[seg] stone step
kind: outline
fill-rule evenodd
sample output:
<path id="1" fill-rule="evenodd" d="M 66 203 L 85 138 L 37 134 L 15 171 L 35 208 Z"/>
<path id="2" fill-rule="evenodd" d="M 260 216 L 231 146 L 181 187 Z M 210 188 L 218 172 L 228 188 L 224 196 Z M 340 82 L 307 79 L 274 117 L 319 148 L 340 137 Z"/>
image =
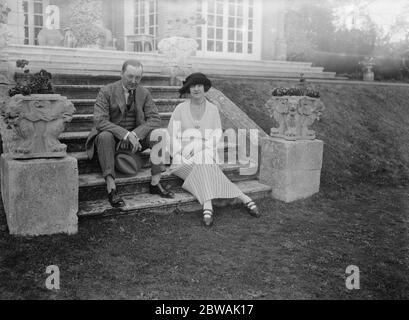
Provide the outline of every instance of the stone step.
<path id="1" fill-rule="evenodd" d="M 94 158 L 90 160 L 87 155 L 85 151 L 81 151 L 83 152 L 75 152 L 69 153 L 69 155 L 77 159 L 78 163 L 78 168 L 79 174 L 81 174 L 100 173 L 101 171 L 97 157 L 94 157 Z M 142 161 L 143 161 L 143 168 L 147 168 L 150 167 L 149 160 L 150 153 L 150 149 L 147 149 L 140 153 Z"/>
<path id="2" fill-rule="evenodd" d="M 107 197 L 106 185 L 101 173 L 91 173 L 89 174 L 81 174 L 79 177 L 79 201 L 103 199 Z M 128 177 L 117 175 L 116 182 L 117 189 L 120 194 L 140 194 L 149 192 L 149 187 L 151 179 L 151 175 L 150 168 L 143 168 L 136 176 Z M 239 165 L 231 165 L 227 164 L 225 165 L 221 165 L 222 170 L 229 179 L 234 182 L 256 179 L 256 175 L 240 175 L 239 170 Z M 180 188 L 183 183 L 181 179 L 169 173 L 169 168 L 168 170 L 162 174 L 161 180 L 164 186 L 168 186 L 174 189 Z"/>
<path id="3" fill-rule="evenodd" d="M 100 59 L 86 57 L 76 58 L 66 58 L 52 57 L 52 60 L 43 58 L 36 56 L 32 56 L 27 59 L 29 62 L 29 69 L 34 72 L 44 69 L 53 74 L 58 74 L 62 73 L 67 74 L 74 74 L 80 70 L 84 71 L 83 73 L 87 75 L 93 75 L 104 74 L 101 70 L 106 70 L 109 75 L 118 75 L 120 72 L 122 67 L 123 61 L 113 61 L 108 58 L 98 58 Z M 158 64 L 148 64 L 150 65 L 144 64 L 144 69 L 150 74 L 160 75 L 162 70 L 162 63 Z"/>
<path id="4" fill-rule="evenodd" d="M 67 145 L 67 152 L 70 153 L 82 152 L 85 151 L 85 143 L 87 138 L 89 134 L 89 131 L 66 131 L 62 133 L 61 133 L 59 137 L 59 140 L 63 143 Z M 233 146 L 229 144 L 228 143 L 227 148 L 235 147 L 235 145 Z"/>
<path id="5" fill-rule="evenodd" d="M 93 121 L 94 117 L 93 114 L 74 114 L 72 121 L 66 124 L 65 132 L 80 132 L 85 131 L 89 132 L 92 129 L 93 125 Z M 168 126 L 169 121 L 172 114 L 172 112 L 163 112 L 159 113 L 161 120 L 161 127 L 165 128 L 166 127 Z"/>
<path id="6" fill-rule="evenodd" d="M 97 58 L 88 56 L 76 57 L 54 55 L 51 60 L 42 56 L 34 53 L 29 59 L 30 65 L 33 69 L 44 68 L 53 73 L 61 73 L 61 69 L 65 70 L 69 73 L 75 70 L 85 70 L 91 72 L 95 72 L 101 69 L 102 65 L 104 70 L 118 74 L 122 66 L 123 60 L 114 59 L 107 57 L 101 57 Z M 288 71 L 305 70 L 303 71 L 323 70 L 323 67 L 312 67 L 311 63 L 297 64 L 289 62 L 283 63 L 277 63 L 273 61 L 254 61 L 214 59 L 197 59 L 196 57 L 194 64 L 192 60 L 191 63 L 199 70 L 208 70 L 209 73 L 213 73 L 214 70 L 223 69 L 230 71 L 242 72 L 250 69 L 260 71 L 265 70 Z M 165 59 L 159 55 L 155 61 L 141 61 L 144 65 L 144 69 L 153 74 L 160 74 L 164 66 Z"/>
<path id="7" fill-rule="evenodd" d="M 146 193 L 135 195 L 123 195 L 126 206 L 122 208 L 112 208 L 109 203 L 106 197 L 98 200 L 81 201 L 79 204 L 79 210 L 78 214 L 79 218 L 101 218 L 111 216 L 129 215 L 133 214 L 160 213 L 168 214 L 176 210 L 189 212 L 201 210 L 201 206 L 194 198 L 191 194 L 179 189 L 175 193 L 175 199 L 165 199 L 158 196 Z M 260 183 L 257 180 L 238 181 L 236 184 L 240 189 L 254 200 L 260 200 L 271 196 L 271 187 Z M 239 199 L 218 199 L 213 201 L 214 207 L 221 207 L 234 205 L 239 203 Z"/>
<path id="8" fill-rule="evenodd" d="M 244 76 L 258 76 L 263 77 L 267 76 L 276 77 L 299 77 L 302 72 L 306 78 L 321 78 L 323 71 L 323 67 L 316 67 L 293 65 L 278 65 L 270 66 L 261 64 L 250 66 L 246 64 L 239 64 L 235 65 L 234 62 L 227 64 L 216 61 L 212 63 L 203 62 L 199 64 L 195 64 L 195 69 L 199 70 L 209 76 L 217 75 Z M 86 62 L 78 60 L 70 62 L 66 61 L 53 61 L 46 64 L 41 61 L 33 61 L 33 58 L 30 63 L 33 71 L 43 68 L 53 74 L 62 73 L 62 67 L 65 73 L 74 73 L 78 70 L 84 70 L 85 73 L 93 75 L 104 72 L 110 75 L 117 75 L 122 64 L 117 63 L 95 62 Z M 162 63 L 149 66 L 149 73 L 160 75 L 163 71 Z M 100 69 L 103 64 L 103 70 Z"/>
<path id="9" fill-rule="evenodd" d="M 210 77 L 224 75 L 222 76 L 243 77 L 259 77 L 263 78 L 267 77 L 274 78 L 299 78 L 301 73 L 307 78 L 316 79 L 333 79 L 337 76 L 335 72 L 324 72 L 322 67 L 302 67 L 302 68 L 291 66 L 274 67 L 264 66 L 257 67 L 245 66 L 240 66 L 236 67 L 231 65 L 213 66 L 197 66 L 194 68 L 206 74 Z M 112 67 L 104 67 L 104 70 L 85 70 L 83 69 L 88 65 L 79 65 L 75 63 L 71 65 L 66 65 L 64 71 L 60 65 L 53 67 L 52 66 L 42 67 L 45 64 L 39 63 L 39 65 L 32 68 L 34 72 L 44 68 L 50 73 L 55 74 L 62 72 L 70 72 L 74 75 L 79 74 L 79 70 L 84 70 L 81 73 L 86 75 L 97 76 L 101 74 L 106 74 L 110 76 L 114 76 L 118 74 L 118 66 L 116 65 Z M 151 66 L 151 72 L 157 75 L 162 75 L 162 68 Z M 167 84 L 170 82 L 164 80 L 162 83 Z M 157 83 L 149 83 L 151 84 L 160 85 Z"/>
<path id="10" fill-rule="evenodd" d="M 30 56 L 34 61 L 51 63 L 57 59 L 75 59 L 75 61 L 83 61 L 84 58 L 94 62 L 106 62 L 115 63 L 119 65 L 124 61 L 128 59 L 137 59 L 147 66 L 154 64 L 163 63 L 164 59 L 163 55 L 155 52 L 151 53 L 104 50 L 83 48 L 48 47 L 12 44 L 9 44 L 4 51 L 8 54 L 11 61 L 24 58 L 29 60 Z M 271 66 L 271 67 L 292 65 L 290 66 L 308 67 L 312 66 L 311 62 L 302 62 L 278 60 L 256 60 L 258 59 L 244 60 L 241 58 L 215 58 L 195 56 L 189 59 L 196 65 L 203 63 L 211 63 L 215 65 L 226 65 Z M 149 72 L 146 68 L 145 72 Z"/>
<path id="11" fill-rule="evenodd" d="M 88 136 L 89 132 L 83 131 L 85 132 L 64 132 L 60 134 L 59 139 L 61 142 L 67 145 L 67 151 L 68 153 L 85 151 L 85 143 Z"/>
<path id="12" fill-rule="evenodd" d="M 71 100 L 76 108 L 76 114 L 92 114 L 94 109 L 95 99 L 71 99 Z M 167 99 L 155 98 L 157 99 L 153 99 L 157 107 L 159 112 L 173 112 L 173 111 L 177 105 L 185 101 L 185 99 L 176 99 L 169 98 L 171 99 Z"/>
<path id="13" fill-rule="evenodd" d="M 204 68 L 200 68 L 201 72 L 208 74 L 212 76 L 227 76 L 226 75 L 233 77 L 247 77 L 280 78 L 300 78 L 301 73 L 304 77 L 310 79 L 327 79 L 334 78 L 336 74 L 332 72 L 315 71 L 310 69 L 308 70 L 301 69 L 293 70 L 280 71 L 275 69 L 251 70 L 232 70 L 227 73 L 222 69 L 216 69 L 211 71 Z"/>
<path id="14" fill-rule="evenodd" d="M 26 59 L 30 61 L 30 67 L 32 71 L 39 71 L 42 67 L 55 74 L 61 73 L 70 74 L 103 75 L 117 76 L 123 61 L 131 58 L 140 60 L 143 64 L 145 73 L 161 75 L 163 71 L 164 56 L 156 53 L 140 53 L 104 50 L 61 48 L 15 45 L 10 45 L 4 50 L 12 63 L 18 59 Z M 312 67 L 312 63 L 302 62 L 263 60 L 223 59 L 216 58 L 200 57 L 189 57 L 189 62 L 198 70 L 205 73 L 209 76 L 215 75 L 236 76 L 244 77 L 249 76 L 293 78 L 298 77 L 300 73 L 304 73 L 306 77 L 316 79 L 330 79 L 335 77 L 335 73 L 328 73 L 322 72 L 322 67 Z"/>
<path id="15" fill-rule="evenodd" d="M 68 154 L 77 159 L 78 163 L 79 174 L 101 173 L 101 171 L 97 157 L 92 158 L 94 159 L 89 160 L 87 154 L 84 150 L 80 152 L 72 152 Z M 228 153 L 230 149 L 236 150 L 236 144 L 227 144 L 226 146 L 218 148 L 218 154 L 219 158 L 227 163 L 229 162 Z M 143 168 L 150 168 L 149 156 L 150 158 L 150 149 L 146 149 L 140 153 L 143 164 Z"/>
<path id="16" fill-rule="evenodd" d="M 52 73 L 52 84 L 55 85 L 104 85 L 120 80 L 119 70 L 117 75 L 103 75 L 105 74 L 97 75 L 74 74 L 56 73 Z M 169 85 L 170 81 L 170 77 L 169 76 L 154 74 L 144 74 L 144 75 L 141 81 L 141 85 L 146 86 L 165 86 Z M 15 76 L 16 81 L 22 81 L 28 76 L 21 72 L 17 72 Z"/>
<path id="17" fill-rule="evenodd" d="M 95 99 L 102 85 L 55 85 L 53 87 L 56 93 L 65 96 L 69 99 Z M 159 98 L 163 99 L 167 99 L 174 98 L 178 99 L 180 95 L 179 95 L 178 91 L 181 87 L 171 86 L 146 86 L 145 88 L 149 90 L 155 100 Z"/>

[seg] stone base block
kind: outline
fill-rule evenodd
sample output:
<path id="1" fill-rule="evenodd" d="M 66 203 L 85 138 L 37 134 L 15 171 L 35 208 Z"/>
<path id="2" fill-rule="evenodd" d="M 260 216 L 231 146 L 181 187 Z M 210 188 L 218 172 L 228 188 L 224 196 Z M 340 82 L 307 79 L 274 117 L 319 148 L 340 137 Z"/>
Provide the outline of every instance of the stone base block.
<path id="1" fill-rule="evenodd" d="M 26 236 L 48 235 L 59 233 L 75 234 L 78 229 L 78 174 L 77 159 L 68 156 L 58 159 L 47 159 L 13 160 L 10 156 L 3 154 L 1 158 L 1 190 L 3 202 L 10 234 Z"/>
<path id="2" fill-rule="evenodd" d="M 271 138 L 262 138 L 260 174 L 260 182 L 272 186 L 272 197 L 283 201 L 290 202 L 311 196 L 319 191 L 323 152 L 323 142 L 319 140 L 312 140 L 288 141 L 283 139 Z"/>
<path id="3" fill-rule="evenodd" d="M 298 200 L 307 198 L 319 192 L 320 178 L 320 170 L 280 170 L 274 171 L 270 174 L 270 186 L 272 186 L 272 196 L 276 199 L 286 202 L 292 202 Z M 261 182 L 266 183 L 262 179 Z"/>

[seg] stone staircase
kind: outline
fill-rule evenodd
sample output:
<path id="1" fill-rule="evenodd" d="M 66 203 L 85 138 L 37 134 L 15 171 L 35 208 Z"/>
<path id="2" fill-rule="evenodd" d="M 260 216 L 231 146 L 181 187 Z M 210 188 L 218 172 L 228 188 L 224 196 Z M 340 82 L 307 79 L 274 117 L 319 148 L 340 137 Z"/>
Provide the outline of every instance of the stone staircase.
<path id="1" fill-rule="evenodd" d="M 85 151 L 85 142 L 93 123 L 93 107 L 96 96 L 102 85 L 118 80 L 118 76 L 79 76 L 57 74 L 53 78 L 53 87 L 57 93 L 66 96 L 74 103 L 76 110 L 73 120 L 66 127 L 65 131 L 59 139 L 68 146 L 67 150 L 69 155 L 74 157 L 78 160 L 79 176 L 79 217 L 100 217 L 104 216 L 148 212 L 161 212 L 168 213 L 174 210 L 189 211 L 200 209 L 200 205 L 192 196 L 181 189 L 182 180 L 171 175 L 167 172 L 163 174 L 162 183 L 167 186 L 171 186 L 176 193 L 175 199 L 165 199 L 148 193 L 150 181 L 149 150 L 143 152 L 142 157 L 144 164 L 143 169 L 134 177 L 117 177 L 116 182 L 119 193 L 123 196 L 127 205 L 123 208 L 112 208 L 107 199 L 105 182 L 100 172 L 100 168 L 97 160 L 88 160 Z M 179 99 L 178 87 L 166 86 L 170 78 L 158 75 L 146 75 L 141 84 L 150 90 L 160 113 L 163 127 L 167 126 L 171 114 L 175 107 L 183 100 Z M 247 194 L 255 199 L 270 196 L 271 188 L 258 182 L 257 175 L 248 176 L 240 175 L 238 165 L 224 164 L 222 168 L 226 175 Z M 234 204 L 238 200 L 215 200 L 215 206 L 222 206 Z M 228 150 L 221 150 L 222 154 Z"/>
<path id="2" fill-rule="evenodd" d="M 8 59 L 13 66 L 16 60 L 21 59 L 29 60 L 29 69 L 35 72 L 43 68 L 55 75 L 61 73 L 76 76 L 80 79 L 88 81 L 87 76 L 111 75 L 111 77 L 117 76 L 124 60 L 131 59 L 137 59 L 142 62 L 145 72 L 157 76 L 156 85 L 166 85 L 165 81 L 166 77 L 160 77 L 163 71 L 164 56 L 157 53 L 141 53 L 78 48 L 47 47 L 9 44 L 2 53 L 8 55 Z M 299 78 L 301 73 L 308 79 L 316 79 L 335 80 L 337 75 L 333 72 L 327 72 L 321 67 L 313 66 L 312 63 L 303 62 L 265 60 L 253 60 L 206 58 L 194 56 L 187 59 L 194 69 L 212 77 L 242 77 L 265 78 Z"/>

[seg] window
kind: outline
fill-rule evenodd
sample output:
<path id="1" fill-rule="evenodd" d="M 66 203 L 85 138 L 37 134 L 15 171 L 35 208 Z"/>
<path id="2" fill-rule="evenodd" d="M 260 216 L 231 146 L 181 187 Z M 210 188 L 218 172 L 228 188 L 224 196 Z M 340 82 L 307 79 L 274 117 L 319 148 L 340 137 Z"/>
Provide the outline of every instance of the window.
<path id="1" fill-rule="evenodd" d="M 44 13 L 46 5 L 48 5 L 48 1 L 40 0 L 24 0 L 22 3 L 24 22 L 24 44 L 29 45 L 38 45 L 38 35 L 43 27 L 44 23 Z"/>
<path id="2" fill-rule="evenodd" d="M 154 36 L 154 47 L 156 48 L 157 44 L 156 43 L 156 39 L 158 32 L 158 19 L 157 0 L 134 0 L 134 34 L 146 34 Z"/>
<path id="3" fill-rule="evenodd" d="M 206 24 L 196 26 L 197 41 L 199 45 L 199 50 L 207 56 L 216 55 L 214 56 L 225 54 L 233 56 L 249 57 L 255 54 L 255 46 L 260 44 L 254 43 L 256 30 L 255 19 L 256 6 L 254 0 L 196 0 L 196 14 L 206 19 Z"/>

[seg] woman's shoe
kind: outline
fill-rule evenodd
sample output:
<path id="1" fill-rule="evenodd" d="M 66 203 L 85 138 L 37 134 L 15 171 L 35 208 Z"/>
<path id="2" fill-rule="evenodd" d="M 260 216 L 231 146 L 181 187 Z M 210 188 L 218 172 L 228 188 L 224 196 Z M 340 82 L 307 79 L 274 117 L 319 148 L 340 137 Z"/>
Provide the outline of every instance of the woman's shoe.
<path id="1" fill-rule="evenodd" d="M 205 226 L 210 227 L 213 223 L 213 210 L 208 209 L 204 209 L 206 210 L 203 210 L 203 222 Z"/>
<path id="2" fill-rule="evenodd" d="M 258 218 L 260 217 L 260 214 L 257 206 L 254 201 L 251 200 L 245 204 L 248 212 L 251 216 Z"/>

